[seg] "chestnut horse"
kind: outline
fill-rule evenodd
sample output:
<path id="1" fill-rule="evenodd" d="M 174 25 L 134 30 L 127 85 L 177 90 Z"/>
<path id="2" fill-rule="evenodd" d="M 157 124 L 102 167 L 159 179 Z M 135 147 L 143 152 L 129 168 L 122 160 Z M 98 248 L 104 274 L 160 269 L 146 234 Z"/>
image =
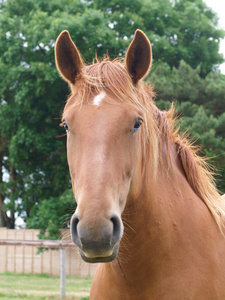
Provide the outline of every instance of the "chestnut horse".
<path id="1" fill-rule="evenodd" d="M 125 60 L 119 59 L 111 61 L 107 58 L 89 65 L 85 65 L 79 52 L 66 30 L 62 32 L 56 42 L 56 62 L 59 73 L 70 84 L 71 94 L 63 111 L 62 122 L 67 132 L 67 155 L 74 194 L 77 202 L 77 208 L 71 219 L 71 236 L 77 246 L 84 261 L 92 263 L 100 263 L 97 268 L 90 294 L 90 300 L 148 300 L 152 299 L 183 300 L 206 300 L 225 299 L 225 247 L 224 230 L 225 202 L 216 190 L 213 178 L 205 160 L 198 156 L 195 149 L 185 138 L 180 136 L 175 128 L 173 107 L 167 112 L 160 111 L 153 102 L 154 92 L 150 85 L 142 81 L 150 69 L 152 59 L 151 44 L 143 31 L 137 30 L 125 56 Z"/>

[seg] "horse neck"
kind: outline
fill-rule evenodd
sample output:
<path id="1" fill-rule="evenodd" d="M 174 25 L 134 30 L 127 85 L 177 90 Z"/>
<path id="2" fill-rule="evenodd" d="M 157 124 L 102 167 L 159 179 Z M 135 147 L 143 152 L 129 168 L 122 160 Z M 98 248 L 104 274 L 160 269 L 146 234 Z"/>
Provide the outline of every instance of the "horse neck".
<path id="1" fill-rule="evenodd" d="M 215 232 L 217 231 L 213 219 L 204 203 L 198 198 L 189 185 L 187 181 L 179 158 L 176 153 L 175 145 L 171 144 L 171 163 L 167 165 L 166 160 L 167 155 L 163 157 L 159 165 L 156 179 L 151 179 L 151 171 L 146 172 L 142 181 L 143 182 L 140 195 L 131 205 L 125 208 L 123 215 L 123 219 L 125 228 L 124 237 L 121 243 L 118 261 L 120 268 L 123 272 L 125 277 L 130 275 L 130 280 L 137 279 L 136 273 L 138 269 L 140 282 L 144 279 L 150 269 L 154 277 L 156 272 L 163 272 L 168 264 L 172 260 L 179 260 L 179 255 L 182 260 L 184 255 L 193 247 L 199 244 L 199 235 L 206 233 L 207 223 L 211 222 Z M 140 274 L 141 269 L 142 275 Z"/>

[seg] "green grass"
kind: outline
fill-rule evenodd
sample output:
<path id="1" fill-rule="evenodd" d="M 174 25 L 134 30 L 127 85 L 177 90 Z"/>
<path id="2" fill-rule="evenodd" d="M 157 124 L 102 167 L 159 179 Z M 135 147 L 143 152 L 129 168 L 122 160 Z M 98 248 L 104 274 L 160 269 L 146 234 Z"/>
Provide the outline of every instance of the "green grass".
<path id="1" fill-rule="evenodd" d="M 19 299 L 29 299 L 58 300 L 60 299 L 60 280 L 59 276 L 53 276 L 45 274 L 22 274 L 4 273 L 0 273 L 0 300 Z M 90 298 L 88 297 L 92 281 L 92 278 L 84 277 L 66 276 L 66 299 L 70 300 L 86 300 Z"/>

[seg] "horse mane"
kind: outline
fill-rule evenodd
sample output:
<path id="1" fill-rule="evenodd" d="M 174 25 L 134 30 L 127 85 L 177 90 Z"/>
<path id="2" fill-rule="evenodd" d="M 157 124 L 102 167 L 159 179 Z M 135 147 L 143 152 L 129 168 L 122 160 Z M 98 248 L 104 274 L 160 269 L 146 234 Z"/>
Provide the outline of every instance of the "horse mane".
<path id="1" fill-rule="evenodd" d="M 195 146 L 187 137 L 187 134 L 179 135 L 179 128 L 176 129 L 175 122 L 177 118 L 176 115 L 173 103 L 169 111 L 163 114 L 160 114 L 161 122 L 161 131 L 162 131 L 166 141 L 167 147 L 168 148 L 169 139 L 173 138 L 172 139 L 176 147 L 177 154 L 180 159 L 187 180 L 189 184 L 198 197 L 204 202 L 210 211 L 214 218 L 222 233 L 223 232 L 225 216 L 225 201 L 220 195 L 216 187 L 214 176 L 213 167 L 207 162 L 207 158 L 199 155 L 201 149 L 199 146 Z"/>
<path id="2" fill-rule="evenodd" d="M 143 159 L 143 167 L 148 161 L 152 164 L 153 176 L 156 176 L 159 162 L 161 158 L 160 154 L 162 139 L 166 144 L 168 159 L 171 163 L 170 156 L 169 143 L 172 140 L 176 147 L 177 154 L 180 158 L 186 178 L 189 184 L 198 197 L 204 202 L 212 214 L 221 231 L 224 225 L 225 213 L 225 203 L 217 190 L 211 169 L 205 158 L 198 155 L 198 147 L 193 146 L 186 136 L 179 135 L 179 130 L 175 125 L 175 110 L 173 104 L 168 112 L 163 112 L 158 109 L 154 103 L 155 92 L 149 83 L 140 81 L 135 87 L 128 72 L 124 66 L 123 59 L 119 58 L 112 61 L 107 57 L 100 61 L 96 58 L 96 62 L 91 65 L 85 67 L 77 80 L 76 85 L 71 87 L 72 94 L 67 103 L 72 102 L 72 105 L 82 105 L 85 99 L 89 99 L 90 94 L 95 93 L 99 94 L 103 89 L 107 91 L 109 96 L 105 100 L 111 103 L 115 103 L 115 99 L 132 105 L 137 106 L 145 112 L 145 130 L 142 131 Z M 65 110 L 68 109 L 66 104 Z M 72 96 L 77 95 L 77 97 Z"/>

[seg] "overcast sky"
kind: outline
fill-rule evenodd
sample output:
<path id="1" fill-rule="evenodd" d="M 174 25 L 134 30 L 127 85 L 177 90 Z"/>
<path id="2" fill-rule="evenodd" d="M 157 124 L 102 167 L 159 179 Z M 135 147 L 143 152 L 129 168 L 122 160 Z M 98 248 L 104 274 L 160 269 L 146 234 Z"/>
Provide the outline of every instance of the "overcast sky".
<path id="1" fill-rule="evenodd" d="M 207 5 L 207 6 L 211 7 L 214 12 L 216 12 L 219 18 L 219 24 L 221 28 L 225 30 L 225 0 L 204 0 L 204 1 Z M 223 54 L 225 58 L 225 38 L 220 44 L 220 53 L 224 53 Z M 224 62 L 221 66 L 221 70 L 225 75 L 225 64 Z"/>

